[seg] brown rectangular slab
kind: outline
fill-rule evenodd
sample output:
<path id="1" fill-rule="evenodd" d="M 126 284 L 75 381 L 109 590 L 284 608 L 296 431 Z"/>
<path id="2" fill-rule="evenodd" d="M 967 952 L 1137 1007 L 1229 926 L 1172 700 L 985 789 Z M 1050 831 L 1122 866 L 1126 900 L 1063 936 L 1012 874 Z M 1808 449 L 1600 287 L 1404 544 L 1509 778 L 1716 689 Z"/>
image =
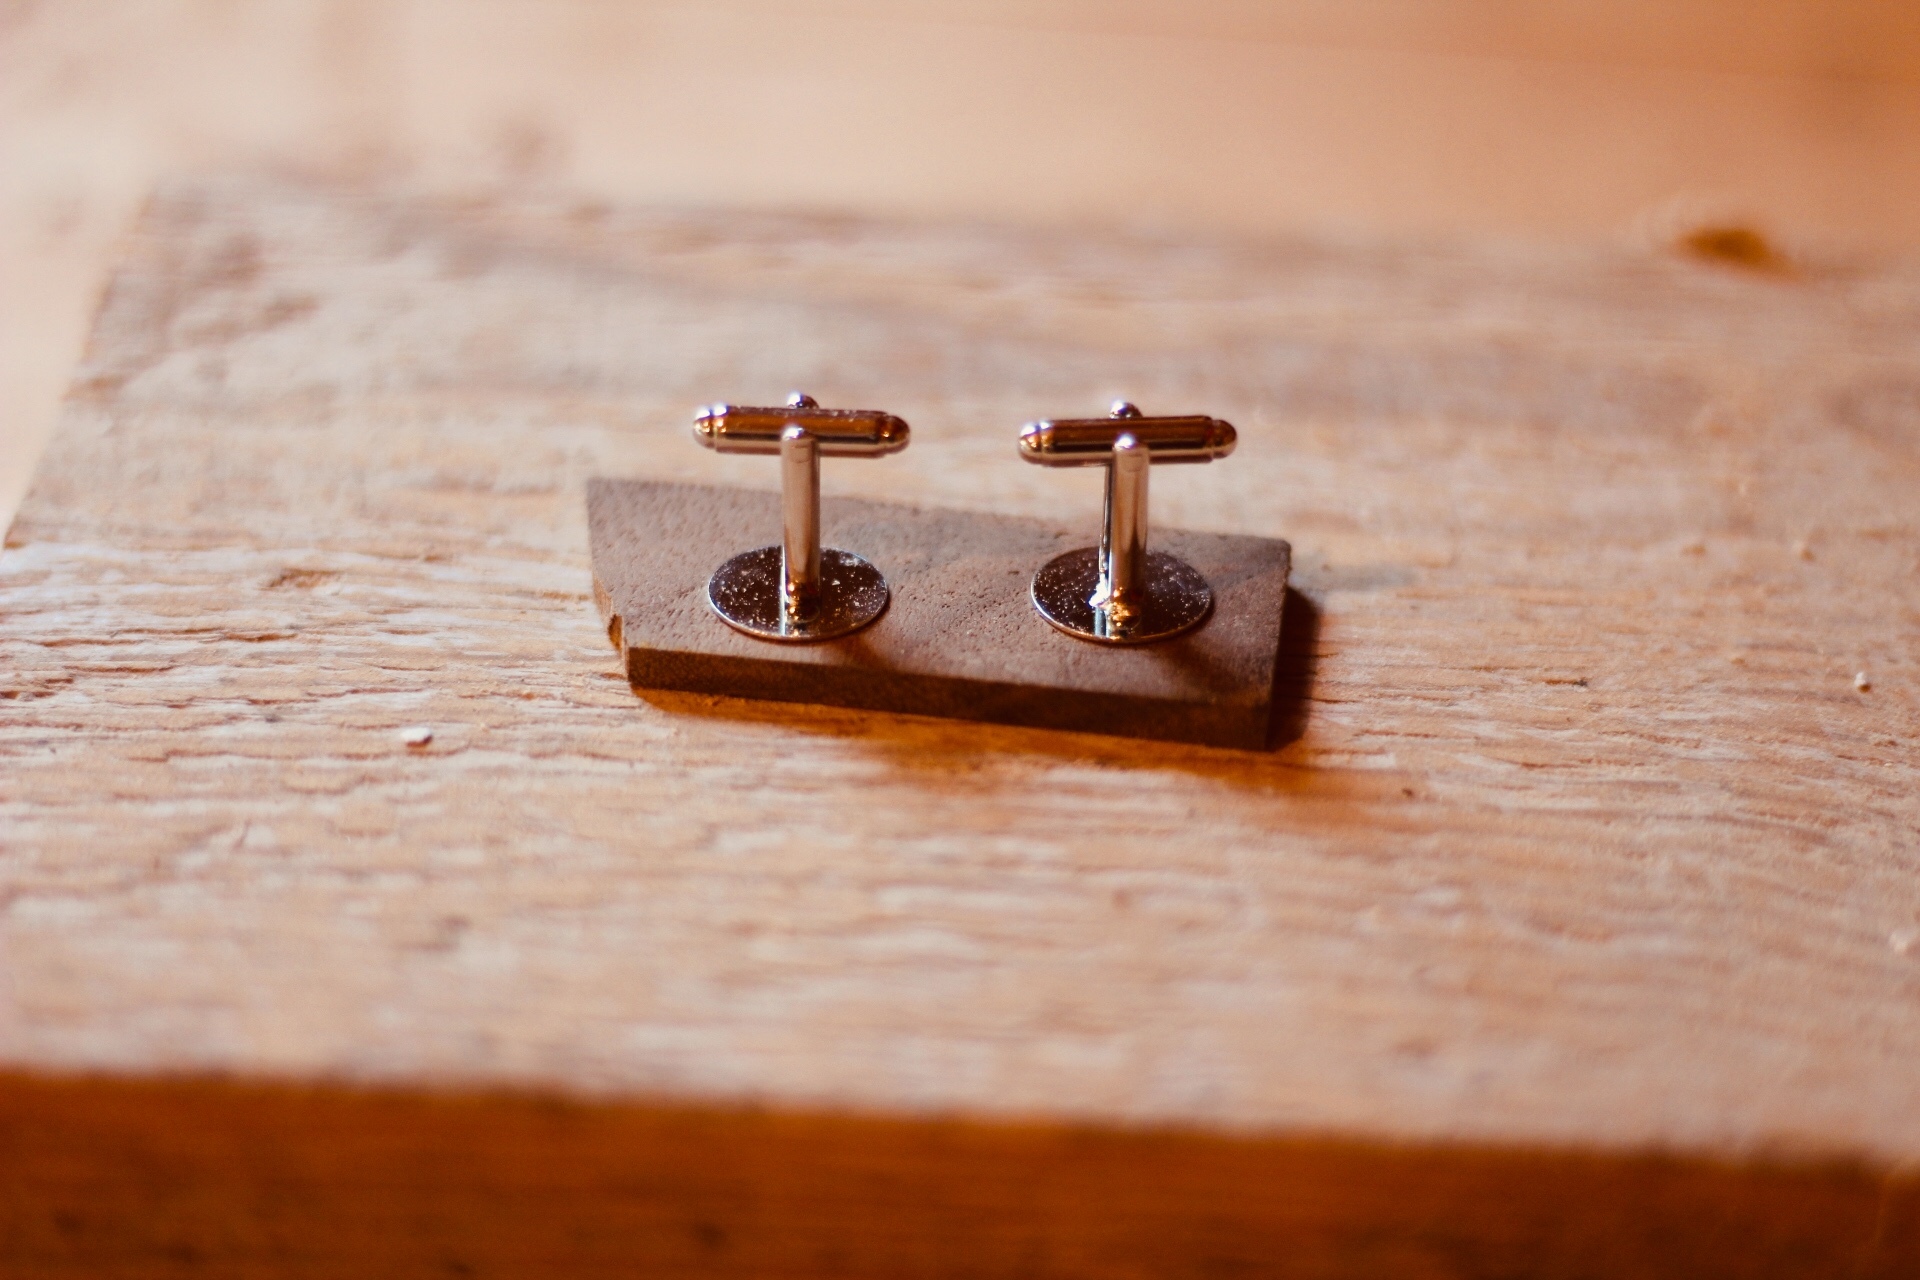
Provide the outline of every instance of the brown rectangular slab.
<path id="1" fill-rule="evenodd" d="M 1031 575 L 1048 558 L 1092 541 L 1092 531 L 1024 518 L 830 497 L 823 506 L 823 544 L 859 553 L 878 566 L 892 586 L 892 601 L 878 621 L 850 637 L 814 644 L 780 644 L 747 637 L 723 623 L 706 602 L 706 579 L 729 555 L 777 540 L 780 526 L 778 494 L 719 487 L 596 478 L 588 487 L 588 507 L 596 602 L 634 686 L 840 706 L 1257 749 L 1267 743 L 1279 634 L 1290 565 L 1290 545 L 1278 539 L 1154 530 L 1152 546 L 1189 560 L 1215 591 L 1215 612 L 1198 630 L 1166 642 L 1120 649 L 1077 640 L 1054 629 L 1037 614 L 1027 594 Z"/>

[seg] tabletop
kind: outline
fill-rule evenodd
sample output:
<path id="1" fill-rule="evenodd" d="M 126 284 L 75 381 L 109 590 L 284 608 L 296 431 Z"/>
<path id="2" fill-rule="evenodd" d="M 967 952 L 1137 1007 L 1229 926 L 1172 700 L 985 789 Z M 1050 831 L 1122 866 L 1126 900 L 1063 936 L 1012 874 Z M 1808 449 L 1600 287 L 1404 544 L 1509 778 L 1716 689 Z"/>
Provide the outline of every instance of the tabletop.
<path id="1" fill-rule="evenodd" d="M 1870 1267 L 1920 1252 L 1920 517 L 1920 271 L 1894 260 L 1715 265 L 1596 246 L 1183 238 L 522 201 L 441 201 L 240 176 L 163 188 L 126 249 L 49 450 L 0 556 L 1 1107 L 18 1151 L 101 1151 L 98 1167 L 15 1160 L 35 1206 L 115 1182 L 108 1153 L 167 1140 L 166 1115 L 231 1135 L 405 1132 L 437 1151 L 464 1106 L 538 1128 L 546 1098 L 698 1167 L 707 1150 L 866 1151 L 1028 1207 L 1040 1273 L 1111 1273 L 1059 1233 L 1116 1231 L 1079 1191 L 1054 1215 L 1018 1178 L 1069 1164 L 1108 1190 L 1146 1158 L 1169 1171 L 1158 1240 L 1238 1240 L 1232 1187 L 1286 1187 L 1242 1216 L 1331 1275 L 1373 1240 L 1372 1274 L 1495 1273 L 1517 1240 L 1600 1263 L 1702 1230 L 1724 1274 L 1817 1255 Z M 914 446 L 884 466 L 826 468 L 825 502 L 846 495 L 1097 525 L 1099 477 L 1022 467 L 1013 440 L 1025 420 L 1100 412 L 1111 398 L 1233 421 L 1241 445 L 1224 463 L 1154 473 L 1155 526 L 1288 539 L 1296 555 L 1269 748 L 1236 750 L 629 689 L 592 602 L 584 491 L 594 476 L 775 487 L 773 468 L 695 448 L 686 425 L 702 402 L 774 403 L 791 388 L 911 420 Z M 748 1258 L 689 1227 L 690 1268 Z M 951 1236 L 988 1255 L 1011 1242 L 958 1216 Z M 468 1159 L 501 1171 L 524 1135 Z M 80 1246 L 41 1223 L 42 1258 Z"/>

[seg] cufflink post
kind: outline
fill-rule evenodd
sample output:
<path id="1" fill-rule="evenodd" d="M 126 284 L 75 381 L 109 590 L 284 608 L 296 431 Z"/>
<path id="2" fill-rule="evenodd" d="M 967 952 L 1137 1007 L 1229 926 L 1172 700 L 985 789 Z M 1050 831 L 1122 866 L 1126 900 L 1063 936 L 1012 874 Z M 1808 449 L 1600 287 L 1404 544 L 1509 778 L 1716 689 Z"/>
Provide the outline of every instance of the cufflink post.
<path id="1" fill-rule="evenodd" d="M 709 580 L 707 594 L 712 609 L 729 625 L 755 638 L 790 642 L 826 640 L 851 633 L 871 623 L 887 606 L 890 588 L 875 566 L 851 552 L 820 546 L 819 466 L 821 457 L 878 457 L 904 450 L 910 438 L 909 424 L 894 415 L 873 411 L 823 409 L 810 397 L 795 391 L 781 409 L 718 405 L 701 408 L 694 421 L 695 440 L 721 453 L 778 454 L 782 481 L 782 543 L 734 555 Z"/>
<path id="2" fill-rule="evenodd" d="M 1023 428 L 1019 446 L 1022 459 L 1042 466 L 1107 466 L 1102 538 L 1099 547 L 1071 550 L 1041 566 L 1031 582 L 1033 605 L 1050 624 L 1075 637 L 1105 644 L 1130 645 L 1170 638 L 1201 624 L 1212 608 L 1212 591 L 1200 573 L 1178 557 L 1147 550 L 1149 477 L 1152 464 L 1207 462 L 1230 455 L 1238 438 L 1231 424 L 1206 416 L 1146 417 L 1131 403 L 1116 401 L 1107 419 L 1043 420 Z"/>
<path id="3" fill-rule="evenodd" d="M 817 618 L 820 610 L 822 554 L 819 527 L 819 440 L 804 427 L 793 422 L 782 431 L 780 448 L 782 483 L 783 536 L 780 599 L 783 616 L 806 622 Z"/>

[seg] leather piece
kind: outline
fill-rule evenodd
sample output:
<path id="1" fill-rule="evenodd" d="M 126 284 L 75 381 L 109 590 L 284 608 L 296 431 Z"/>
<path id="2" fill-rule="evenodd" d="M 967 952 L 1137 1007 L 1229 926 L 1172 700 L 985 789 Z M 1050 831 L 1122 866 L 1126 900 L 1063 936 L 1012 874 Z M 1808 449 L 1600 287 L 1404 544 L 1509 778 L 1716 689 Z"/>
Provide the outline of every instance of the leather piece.
<path id="1" fill-rule="evenodd" d="M 1169 641 L 1126 649 L 1092 644 L 1057 632 L 1034 611 L 1027 592 L 1033 571 L 1053 556 L 1090 541 L 1090 531 L 1024 518 L 830 497 L 822 506 L 823 545 L 857 552 L 879 566 L 892 587 L 892 602 L 878 621 L 850 637 L 815 644 L 780 644 L 744 637 L 723 623 L 706 604 L 705 585 L 713 569 L 739 551 L 778 540 L 779 495 L 754 490 L 595 478 L 588 487 L 588 512 L 596 600 L 634 687 L 838 706 L 1256 749 L 1268 743 L 1279 635 L 1290 567 L 1290 547 L 1282 540 L 1155 529 L 1151 546 L 1189 560 L 1207 579 L 1216 595 L 1213 615 L 1196 631 Z"/>

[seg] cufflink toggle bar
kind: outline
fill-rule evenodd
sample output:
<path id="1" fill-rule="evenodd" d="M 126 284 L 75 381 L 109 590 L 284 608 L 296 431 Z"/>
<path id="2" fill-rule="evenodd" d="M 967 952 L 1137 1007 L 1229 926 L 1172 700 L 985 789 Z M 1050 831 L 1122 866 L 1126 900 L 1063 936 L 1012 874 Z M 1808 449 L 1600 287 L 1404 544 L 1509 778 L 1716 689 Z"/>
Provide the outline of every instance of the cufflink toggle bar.
<path id="1" fill-rule="evenodd" d="M 715 405 L 703 408 L 695 418 L 694 437 L 703 445 L 722 453 L 780 455 L 784 542 L 735 555 L 714 572 L 706 587 L 710 605 L 725 622 L 748 635 L 774 641 L 815 641 L 846 635 L 872 622 L 887 606 L 890 590 L 882 574 L 860 555 L 820 545 L 819 461 L 821 457 L 878 457 L 905 449 L 911 432 L 906 421 L 885 412 L 821 409 L 812 398 L 796 392 L 781 409 Z"/>
<path id="2" fill-rule="evenodd" d="M 1207 416 L 1145 417 L 1132 405 L 1121 400 L 1106 419 L 1045 420 L 1027 425 L 1020 437 L 1020 454 L 1026 461 L 1047 466 L 1104 465 L 1108 468 L 1102 545 L 1065 552 L 1038 569 L 1031 584 L 1034 607 L 1056 628 L 1082 639 L 1111 644 L 1136 644 L 1175 636 L 1203 622 L 1212 607 L 1212 591 L 1198 571 L 1178 557 L 1147 550 L 1149 469 L 1152 463 L 1207 462 L 1231 454 L 1237 437 L 1231 424 Z"/>

